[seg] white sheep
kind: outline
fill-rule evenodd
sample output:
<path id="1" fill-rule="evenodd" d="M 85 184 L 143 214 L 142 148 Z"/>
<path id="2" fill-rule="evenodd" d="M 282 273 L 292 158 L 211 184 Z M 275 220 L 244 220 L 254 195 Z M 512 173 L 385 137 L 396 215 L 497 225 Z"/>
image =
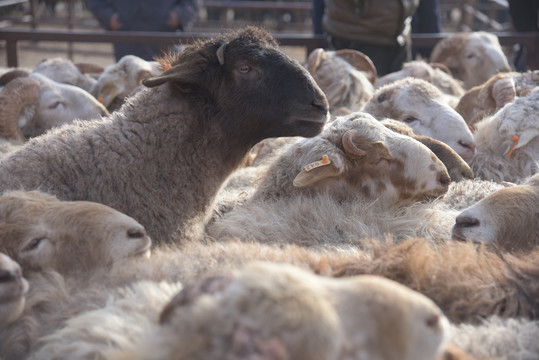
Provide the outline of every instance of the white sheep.
<path id="1" fill-rule="evenodd" d="M 441 63 L 447 66 L 455 78 L 462 80 L 466 89 L 469 89 L 476 85 L 480 85 L 499 72 L 507 72 L 511 70 L 509 64 L 496 35 L 482 31 L 467 33 L 456 33 L 447 38 L 440 41 L 435 45 L 430 57 L 430 62 Z"/>
<path id="2" fill-rule="evenodd" d="M 41 61 L 33 70 L 34 73 L 39 73 L 57 82 L 76 86 L 81 88 L 90 93 L 96 82 L 96 79 L 80 70 L 85 68 L 87 68 L 89 64 L 78 66 L 68 59 L 57 57 L 51 58 Z M 97 66 L 92 69 L 95 70 L 99 69 Z"/>
<path id="3" fill-rule="evenodd" d="M 10 81 L 0 92 L 0 122 L 10 127 L 16 127 L 17 121 L 21 132 L 26 138 L 41 135 L 48 129 L 72 122 L 76 119 L 86 120 L 109 114 L 104 106 L 95 99 L 91 94 L 76 86 L 57 82 L 39 73 L 33 73 L 25 77 L 18 77 Z"/>
<path id="4" fill-rule="evenodd" d="M 142 80 L 158 75 L 163 72 L 164 67 L 156 61 L 147 61 L 134 55 L 127 55 L 118 60 L 118 62 L 107 67 L 99 76 L 89 92 L 93 94 L 98 99 L 111 111 L 119 109 L 124 102 L 124 98 L 133 94 L 135 90 L 141 85 Z"/>
<path id="5" fill-rule="evenodd" d="M 372 96 L 374 92 L 373 84 L 377 76 L 376 68 L 370 59 L 362 53 L 356 50 L 346 49 L 335 51 L 325 51 L 324 49 L 318 48 L 309 54 L 307 61 L 307 68 L 328 99 L 330 107 L 330 112 L 334 113 L 342 108 L 346 108 L 352 111 L 359 111 Z"/>
<path id="6" fill-rule="evenodd" d="M 421 79 L 433 84 L 435 86 L 445 95 L 444 97 L 449 105 L 454 108 L 457 106 L 460 98 L 464 95 L 465 91 L 462 85 L 462 82 L 453 78 L 448 68 L 441 64 L 429 63 L 423 61 L 417 60 L 404 63 L 401 70 L 393 73 L 388 74 L 376 80 L 375 85 L 375 89 L 404 78 L 407 77 L 412 77 Z"/>
<path id="7" fill-rule="evenodd" d="M 460 99 L 456 109 L 463 117 L 468 124 L 473 125 L 484 118 L 492 115 L 508 103 L 514 101 L 516 97 L 524 96 L 530 93 L 535 87 L 539 86 L 539 70 L 522 73 L 513 72 L 497 74 L 484 83 L 476 86 L 468 90 Z"/>
<path id="8" fill-rule="evenodd" d="M 105 118 L 64 126 L 30 141 L 21 149 L 0 161 L 0 181 L 2 190 L 23 187 L 28 190 L 39 188 L 64 200 L 87 200 L 106 204 L 140 221 L 155 241 L 159 242 L 200 237 L 211 206 L 219 187 L 239 164 L 252 146 L 266 137 L 289 136 L 314 136 L 320 132 L 328 116 L 328 104 L 325 96 L 305 69 L 282 52 L 273 38 L 263 30 L 251 27 L 239 31 L 227 33 L 191 46 L 163 61 L 173 66 L 161 75 L 143 81 L 150 88 L 137 93 L 120 110 Z"/>
<path id="9" fill-rule="evenodd" d="M 14 321 L 20 317 L 24 308 L 26 299 L 25 296 L 28 290 L 28 281 L 22 276 L 22 272 L 20 266 L 8 256 L 0 252 L 0 326 L 4 326 Z"/>
<path id="10" fill-rule="evenodd" d="M 507 181 L 516 183 L 527 177 L 534 175 L 539 169 L 539 88 L 525 96 L 519 97 L 514 101 L 507 104 L 492 116 L 486 118 L 474 125 L 476 129 L 474 136 L 477 147 L 477 151 L 470 165 L 476 177 L 482 179 L 500 182 Z"/>
<path id="11" fill-rule="evenodd" d="M 48 359 L 52 357 L 89 358 L 96 356 L 107 359 L 136 358 L 191 359 L 244 358 L 256 354 L 274 358 L 345 359 L 365 354 L 388 359 L 431 359 L 442 350 L 448 337 L 449 324 L 441 312 L 430 300 L 396 283 L 379 277 L 363 276 L 345 279 L 330 279 L 319 277 L 293 266 L 264 263 L 253 263 L 233 273 L 209 274 L 187 286 L 173 298 L 157 318 L 156 312 L 165 291 L 158 289 L 152 294 L 139 291 L 137 295 L 151 310 L 144 308 L 133 299 L 128 303 L 123 299 L 114 299 L 102 309 L 85 313 L 68 321 L 66 327 L 55 334 L 42 338 L 46 345 L 30 359 Z M 129 289 L 127 297 L 135 297 Z"/>
<path id="12" fill-rule="evenodd" d="M 403 122 L 412 128 L 415 134 L 432 137 L 445 143 L 455 150 L 466 162 L 470 162 L 475 152 L 475 146 L 473 135 L 462 117 L 444 101 L 442 92 L 433 85 L 421 79 L 409 77 L 386 85 L 376 90 L 374 96 L 365 106 L 363 110 L 380 120 L 388 118 Z"/>
<path id="13" fill-rule="evenodd" d="M 539 245 L 539 185 L 520 185 L 501 189 L 487 196 L 463 211 L 457 216 L 452 231 L 452 237 L 456 240 L 470 240 L 493 245 L 505 251 L 528 251 Z"/>

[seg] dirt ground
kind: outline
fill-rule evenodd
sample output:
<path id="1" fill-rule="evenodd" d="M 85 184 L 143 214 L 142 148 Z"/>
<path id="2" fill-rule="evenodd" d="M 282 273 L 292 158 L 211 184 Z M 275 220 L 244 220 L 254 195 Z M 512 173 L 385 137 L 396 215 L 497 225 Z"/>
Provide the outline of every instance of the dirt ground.
<path id="1" fill-rule="evenodd" d="M 71 46 L 72 62 L 79 62 L 94 63 L 105 67 L 115 62 L 112 44 L 100 43 L 76 43 L 38 42 L 20 41 L 18 48 L 18 59 L 19 67 L 31 69 L 44 59 L 55 57 L 69 58 L 69 49 Z M 38 8 L 38 22 L 37 29 L 66 30 L 68 26 L 67 9 L 60 2 L 56 8 L 56 12 L 54 16 L 49 13 L 42 7 Z M 20 12 L 15 11 L 0 18 L 0 27 L 11 29 L 31 29 L 30 23 L 24 19 L 29 17 L 22 8 Z M 90 13 L 79 4 L 79 8 L 75 7 L 75 30 L 101 30 L 97 22 Z M 284 51 L 293 58 L 301 62 L 306 60 L 306 50 L 301 47 L 283 47 Z M 4 42 L 0 41 L 0 67 L 7 67 L 7 54 Z M 208 32 L 207 22 L 198 21 L 192 31 L 201 32 Z M 305 23 L 304 30 L 309 30 L 309 23 Z"/>

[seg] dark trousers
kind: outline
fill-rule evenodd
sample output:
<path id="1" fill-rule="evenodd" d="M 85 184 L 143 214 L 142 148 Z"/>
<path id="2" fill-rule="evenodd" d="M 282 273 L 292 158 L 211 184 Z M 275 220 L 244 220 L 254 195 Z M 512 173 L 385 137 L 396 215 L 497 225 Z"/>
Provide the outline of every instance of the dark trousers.
<path id="1" fill-rule="evenodd" d="M 375 66 L 379 77 L 389 73 L 401 70 L 403 63 L 410 59 L 409 55 L 410 51 L 408 46 L 401 46 L 397 45 L 393 46 L 369 44 L 330 36 L 328 40 L 329 45 L 335 50 L 346 49 L 352 49 L 360 51 L 369 57 Z"/>

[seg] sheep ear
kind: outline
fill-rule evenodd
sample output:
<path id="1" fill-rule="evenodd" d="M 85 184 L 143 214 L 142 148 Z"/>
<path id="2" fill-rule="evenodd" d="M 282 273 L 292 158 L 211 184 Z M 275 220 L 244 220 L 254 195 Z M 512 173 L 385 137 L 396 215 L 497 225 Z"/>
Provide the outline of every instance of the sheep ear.
<path id="1" fill-rule="evenodd" d="M 345 153 L 349 156 L 355 159 L 360 159 L 369 163 L 376 163 L 383 159 L 389 160 L 393 159 L 385 145 L 380 141 L 374 142 L 358 134 L 356 130 L 349 130 L 342 136 L 342 142 Z"/>
<path id="2" fill-rule="evenodd" d="M 382 159 L 388 160 L 392 160 L 393 158 L 389 152 L 388 148 L 387 148 L 383 142 L 379 141 L 378 142 L 374 142 L 369 144 L 367 152 L 370 154 L 378 161 Z"/>
<path id="3" fill-rule="evenodd" d="M 153 76 L 152 72 L 148 70 L 139 70 L 136 75 L 136 83 L 139 84 L 145 79 L 149 78 Z"/>
<path id="4" fill-rule="evenodd" d="M 225 62 L 224 59 L 224 53 L 226 45 L 224 42 L 217 50 L 216 53 L 218 60 L 221 66 L 223 66 Z"/>
<path id="5" fill-rule="evenodd" d="M 324 51 L 322 48 L 318 48 L 314 50 L 309 55 L 307 61 L 307 69 L 311 75 L 315 75 L 313 74 L 317 71 L 316 70 L 320 65 Z"/>
<path id="6" fill-rule="evenodd" d="M 384 91 L 381 92 L 377 97 L 378 104 L 392 99 L 395 94 L 396 90 L 392 88 L 393 89 L 388 89 Z"/>
<path id="7" fill-rule="evenodd" d="M 522 132 L 522 134 L 519 139 L 518 143 L 514 148 L 514 149 L 518 149 L 525 146 L 535 138 L 539 136 L 539 130 L 535 129 L 526 129 L 528 130 Z"/>
<path id="8" fill-rule="evenodd" d="M 142 80 L 142 84 L 147 87 L 156 87 L 168 82 L 177 84 L 180 88 L 184 85 L 200 84 L 200 79 L 206 68 L 207 70 L 207 60 L 199 57 L 187 63 L 181 63 L 176 65 L 159 75 Z"/>
<path id="9" fill-rule="evenodd" d="M 314 184 L 322 180 L 330 178 L 335 177 L 342 173 L 342 170 L 340 169 L 333 163 L 308 170 L 305 169 L 310 165 L 303 168 L 300 173 L 296 176 L 293 182 L 293 186 L 297 188 L 304 188 Z"/>

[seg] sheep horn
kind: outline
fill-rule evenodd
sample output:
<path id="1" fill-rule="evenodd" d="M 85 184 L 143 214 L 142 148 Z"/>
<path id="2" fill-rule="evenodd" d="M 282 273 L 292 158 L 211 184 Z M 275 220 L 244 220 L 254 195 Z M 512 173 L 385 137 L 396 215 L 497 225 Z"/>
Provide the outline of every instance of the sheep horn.
<path id="1" fill-rule="evenodd" d="M 498 80 L 493 84 L 492 91 L 492 96 L 494 99 L 496 104 L 496 108 L 498 109 L 511 102 L 515 99 L 516 95 L 516 91 L 514 79 L 510 77 L 505 77 Z"/>
<path id="2" fill-rule="evenodd" d="M 307 64 L 307 69 L 311 75 L 314 75 L 321 62 L 324 51 L 322 48 L 318 48 L 314 50 L 313 50 L 309 56 L 308 55 Z"/>
<path id="3" fill-rule="evenodd" d="M 0 93 L 0 109 L 2 109 L 2 113 L 0 115 L 0 136 L 10 139 L 25 140 L 18 124 L 19 115 L 22 108 L 25 104 L 33 103 L 36 102 L 38 96 L 40 84 L 37 80 L 30 78 L 17 78 L 6 85 Z"/>
<path id="4" fill-rule="evenodd" d="M 219 62 L 221 66 L 224 65 L 224 53 L 226 45 L 224 42 L 218 49 L 216 52 L 217 57 Z"/>
<path id="5" fill-rule="evenodd" d="M 4 86 L 14 79 L 21 77 L 27 77 L 30 73 L 26 71 L 21 69 L 15 69 L 5 73 L 1 76 L 0 77 L 0 86 Z"/>
<path id="6" fill-rule="evenodd" d="M 354 142 L 353 139 L 357 132 L 354 130 L 348 130 L 343 134 L 342 138 L 342 142 L 344 150 L 347 154 L 351 156 L 356 158 L 360 158 L 364 157 L 367 153 L 367 152 L 358 148 Z"/>
<path id="7" fill-rule="evenodd" d="M 352 65 L 359 71 L 366 72 L 369 80 L 373 85 L 377 78 L 377 71 L 375 66 L 369 57 L 361 52 L 356 50 L 348 49 L 336 50 L 336 54 L 344 59 Z"/>
<path id="8" fill-rule="evenodd" d="M 86 63 L 76 63 L 75 65 L 81 73 L 86 74 L 88 73 L 99 74 L 104 72 L 104 68 L 101 66 L 96 64 Z"/>
<path id="9" fill-rule="evenodd" d="M 442 63 L 446 58 L 459 52 L 463 47 L 468 40 L 469 34 L 467 33 L 458 33 L 450 37 L 443 39 L 436 44 L 431 54 L 430 62 L 437 63 Z"/>

